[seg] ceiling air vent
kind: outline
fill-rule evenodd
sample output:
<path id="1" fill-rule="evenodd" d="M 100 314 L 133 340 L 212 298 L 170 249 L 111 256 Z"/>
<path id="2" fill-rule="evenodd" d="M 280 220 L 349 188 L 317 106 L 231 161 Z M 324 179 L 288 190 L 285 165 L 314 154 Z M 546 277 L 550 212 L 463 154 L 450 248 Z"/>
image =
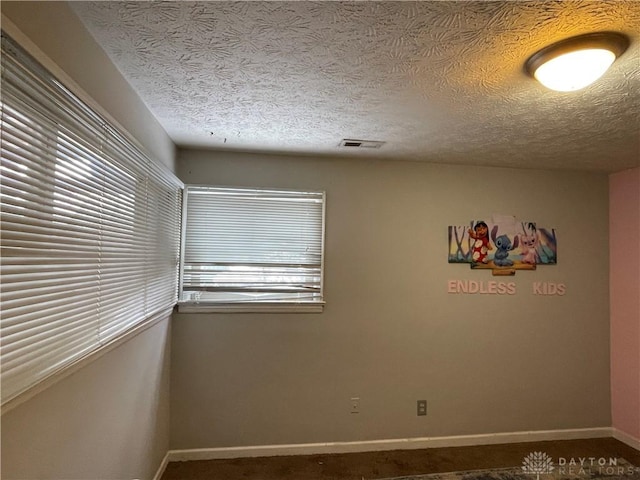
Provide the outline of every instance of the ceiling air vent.
<path id="1" fill-rule="evenodd" d="M 363 140 L 349 139 L 343 139 L 339 145 L 340 147 L 357 148 L 380 148 L 386 142 L 380 141 Z"/>

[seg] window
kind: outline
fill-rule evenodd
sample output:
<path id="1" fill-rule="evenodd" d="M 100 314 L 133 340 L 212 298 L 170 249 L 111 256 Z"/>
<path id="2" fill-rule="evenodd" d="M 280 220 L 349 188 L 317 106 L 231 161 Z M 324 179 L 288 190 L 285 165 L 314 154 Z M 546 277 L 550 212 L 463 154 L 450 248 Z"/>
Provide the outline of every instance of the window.
<path id="1" fill-rule="evenodd" d="M 3 33 L 2 38 L 1 160 L 0 177 L 2 267 L 0 271 L 2 314 L 0 322 L 2 401 L 3 406 L 45 379 L 49 379 L 105 347 L 169 314 L 177 299 L 182 184 L 170 173 L 151 160 L 127 138 L 89 108 Z"/>
<path id="2" fill-rule="evenodd" d="M 318 192 L 264 189 L 187 186 L 184 193 L 182 267 L 180 311 L 322 311 L 323 301 L 324 193 Z"/>

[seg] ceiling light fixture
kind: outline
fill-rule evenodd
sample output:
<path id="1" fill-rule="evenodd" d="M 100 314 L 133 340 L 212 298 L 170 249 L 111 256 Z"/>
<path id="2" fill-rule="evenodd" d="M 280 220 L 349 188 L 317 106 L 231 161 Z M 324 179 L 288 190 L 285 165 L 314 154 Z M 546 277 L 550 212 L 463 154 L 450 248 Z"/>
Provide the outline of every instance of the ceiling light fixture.
<path id="1" fill-rule="evenodd" d="M 544 48 L 530 57 L 525 64 L 526 71 L 549 89 L 565 92 L 579 90 L 594 82 L 603 75 L 610 66 L 627 48 L 629 44 L 628 38 L 621 34 L 613 32 L 599 32 L 568 38 Z"/>

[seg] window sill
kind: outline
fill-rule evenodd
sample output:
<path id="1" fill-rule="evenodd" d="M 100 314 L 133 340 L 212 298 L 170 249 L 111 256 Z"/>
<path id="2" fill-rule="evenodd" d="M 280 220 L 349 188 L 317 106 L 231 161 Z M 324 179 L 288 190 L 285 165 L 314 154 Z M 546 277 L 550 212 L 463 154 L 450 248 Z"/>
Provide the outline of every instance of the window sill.
<path id="1" fill-rule="evenodd" d="M 197 303 L 193 302 L 178 302 L 178 313 L 322 313 L 324 308 L 324 302 L 306 303 L 207 303 L 201 302 Z"/>

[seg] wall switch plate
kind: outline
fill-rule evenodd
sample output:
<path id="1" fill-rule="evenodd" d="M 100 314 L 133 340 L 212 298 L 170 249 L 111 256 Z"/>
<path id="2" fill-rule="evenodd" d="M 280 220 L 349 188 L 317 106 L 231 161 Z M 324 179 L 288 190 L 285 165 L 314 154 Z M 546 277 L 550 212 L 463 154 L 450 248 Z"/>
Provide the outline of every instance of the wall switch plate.
<path id="1" fill-rule="evenodd" d="M 426 416 L 427 414 L 427 401 L 425 400 L 418 400 L 417 403 L 417 415 L 420 416 Z"/>
<path id="2" fill-rule="evenodd" d="M 350 413 L 355 414 L 360 413 L 360 398 L 358 397 L 353 397 L 349 400 L 351 404 Z"/>

